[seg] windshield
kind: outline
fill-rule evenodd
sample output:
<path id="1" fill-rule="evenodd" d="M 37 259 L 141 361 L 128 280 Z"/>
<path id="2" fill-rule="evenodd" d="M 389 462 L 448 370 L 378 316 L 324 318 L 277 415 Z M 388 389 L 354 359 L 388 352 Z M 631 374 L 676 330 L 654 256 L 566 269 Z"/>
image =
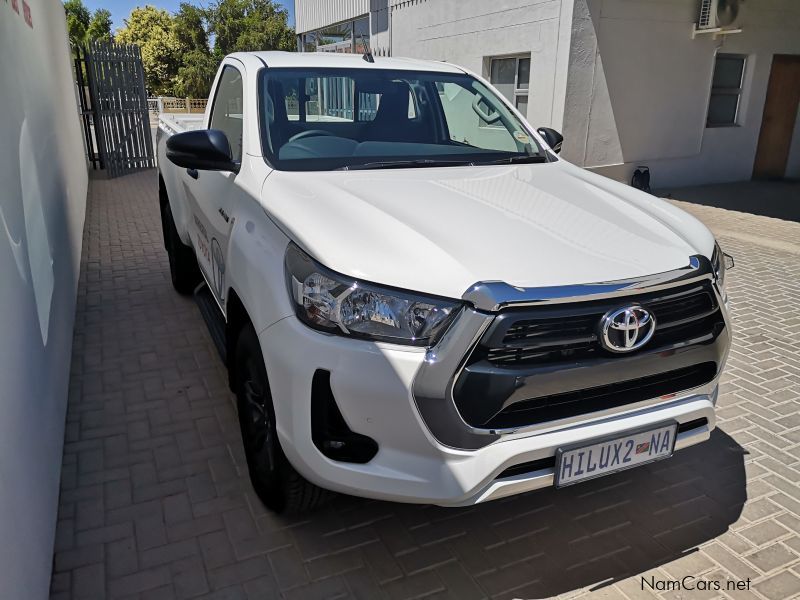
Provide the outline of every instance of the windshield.
<path id="1" fill-rule="evenodd" d="M 263 152 L 271 165 L 282 170 L 315 170 L 390 168 L 547 161 L 546 155 L 519 120 L 489 88 L 469 75 L 395 70 L 286 68 L 263 70 L 259 86 Z"/>

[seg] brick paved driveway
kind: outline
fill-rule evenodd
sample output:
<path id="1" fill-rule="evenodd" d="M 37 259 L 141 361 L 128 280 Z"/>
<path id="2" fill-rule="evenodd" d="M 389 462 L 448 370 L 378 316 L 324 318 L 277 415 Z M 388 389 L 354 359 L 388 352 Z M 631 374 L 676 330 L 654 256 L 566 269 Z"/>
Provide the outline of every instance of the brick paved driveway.
<path id="1" fill-rule="evenodd" d="M 52 598 L 419 598 L 525 598 L 563 596 L 699 598 L 787 598 L 800 592 L 800 410 L 800 224 L 687 205 L 716 231 L 738 264 L 729 277 L 737 335 L 720 401 L 720 426 L 711 441 L 655 465 L 557 492 L 545 491 L 465 509 L 412 506 L 340 497 L 328 508 L 305 519 L 277 518 L 264 510 L 249 486 L 232 399 L 222 367 L 194 303 L 173 293 L 161 244 L 154 172 L 146 172 L 112 181 L 92 181 L 84 242 L 52 587 Z M 652 592 L 642 589 L 641 576 L 667 582 L 688 574 L 720 582 L 752 579 L 751 592 Z"/>

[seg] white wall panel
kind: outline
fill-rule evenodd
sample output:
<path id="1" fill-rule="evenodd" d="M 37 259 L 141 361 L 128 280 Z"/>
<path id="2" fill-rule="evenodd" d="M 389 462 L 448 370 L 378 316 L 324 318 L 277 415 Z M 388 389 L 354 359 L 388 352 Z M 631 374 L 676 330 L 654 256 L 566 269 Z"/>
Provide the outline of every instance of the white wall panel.
<path id="1" fill-rule="evenodd" d="M 87 172 L 70 63 L 64 12 L 61 2 L 42 0 L 0 2 L 0 169 L 0 379 L 0 597 L 4 600 L 35 600 L 47 598 L 52 563 L 76 295 L 87 186 Z"/>
<path id="2" fill-rule="evenodd" d="M 553 108 L 558 104 L 563 105 L 563 80 L 559 86 L 556 71 L 560 51 L 564 54 L 562 62 L 565 69 L 569 54 L 569 45 L 559 43 L 562 13 L 562 0 L 496 0 L 489 2 L 482 0 L 390 0 L 395 4 L 391 16 L 391 55 L 447 61 L 462 66 L 487 77 L 490 57 L 506 55 L 531 55 L 530 85 L 527 118 L 535 126 L 552 126 L 560 128 L 563 111 Z"/>

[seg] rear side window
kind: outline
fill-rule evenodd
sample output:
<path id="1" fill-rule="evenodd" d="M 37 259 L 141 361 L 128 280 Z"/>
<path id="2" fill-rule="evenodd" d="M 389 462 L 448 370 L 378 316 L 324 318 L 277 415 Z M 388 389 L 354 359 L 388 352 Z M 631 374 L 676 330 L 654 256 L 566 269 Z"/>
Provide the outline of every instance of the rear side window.
<path id="1" fill-rule="evenodd" d="M 241 73 L 234 67 L 228 65 L 224 67 L 217 89 L 211 115 L 210 128 L 224 131 L 229 141 L 234 161 L 241 161 L 242 153 L 243 109 L 243 87 Z"/>

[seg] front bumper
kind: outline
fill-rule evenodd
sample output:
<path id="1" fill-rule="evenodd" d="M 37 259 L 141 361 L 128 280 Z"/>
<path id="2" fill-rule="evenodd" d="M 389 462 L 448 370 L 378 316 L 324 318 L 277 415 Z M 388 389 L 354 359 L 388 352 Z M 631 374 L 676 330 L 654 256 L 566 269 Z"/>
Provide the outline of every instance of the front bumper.
<path id="1" fill-rule="evenodd" d="M 553 457 L 559 447 L 674 420 L 680 424 L 705 420 L 705 424 L 678 435 L 676 450 L 707 440 L 715 424 L 714 409 L 718 380 L 668 399 L 658 399 L 602 414 L 591 414 L 565 422 L 545 424 L 532 431 L 507 432 L 489 438 L 481 434 L 482 445 L 467 450 L 442 444 L 419 414 L 420 374 L 432 364 L 424 349 L 401 347 L 322 334 L 303 325 L 294 317 L 286 317 L 261 333 L 260 339 L 274 399 L 279 439 L 289 460 L 304 477 L 323 487 L 349 494 L 385 500 L 455 506 L 469 505 L 551 485 L 553 480 L 553 467 L 501 478 L 508 467 Z M 330 371 L 330 385 L 337 404 L 350 430 L 373 438 L 380 445 L 377 455 L 367 464 L 339 462 L 326 458 L 312 443 L 310 400 L 313 376 L 318 369 Z"/>

